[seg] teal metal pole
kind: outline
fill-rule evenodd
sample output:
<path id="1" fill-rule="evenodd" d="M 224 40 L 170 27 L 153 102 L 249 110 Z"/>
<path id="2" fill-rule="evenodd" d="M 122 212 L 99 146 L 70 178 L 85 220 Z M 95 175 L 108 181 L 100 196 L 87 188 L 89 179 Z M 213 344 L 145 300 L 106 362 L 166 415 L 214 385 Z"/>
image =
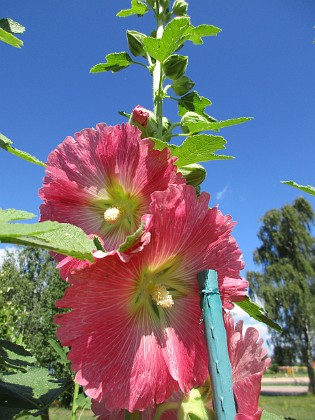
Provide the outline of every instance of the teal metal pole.
<path id="1" fill-rule="evenodd" d="M 232 370 L 231 364 L 229 358 L 227 344 L 226 331 L 224 325 L 222 313 L 222 303 L 220 297 L 218 286 L 217 275 L 216 271 L 212 270 L 206 270 L 198 274 L 198 280 L 203 298 L 202 308 L 209 359 L 209 369 L 212 386 L 214 408 L 215 412 L 216 420 L 234 420 L 236 413 L 235 402 L 233 393 Z"/>

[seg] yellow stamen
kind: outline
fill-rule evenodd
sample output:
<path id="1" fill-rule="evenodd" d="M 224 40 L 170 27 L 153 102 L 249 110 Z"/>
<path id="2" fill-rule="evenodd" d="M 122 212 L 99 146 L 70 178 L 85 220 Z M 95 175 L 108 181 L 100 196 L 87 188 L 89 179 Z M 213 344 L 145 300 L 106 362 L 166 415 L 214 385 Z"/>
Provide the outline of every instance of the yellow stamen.
<path id="1" fill-rule="evenodd" d="M 109 224 L 113 224 L 117 222 L 120 218 L 122 214 L 122 212 L 116 207 L 111 207 L 113 208 L 108 208 L 104 213 L 104 217 L 105 221 Z"/>
<path id="2" fill-rule="evenodd" d="M 174 302 L 172 296 L 169 292 L 164 285 L 158 284 L 153 287 L 153 288 L 151 292 L 151 296 L 152 300 L 156 303 L 156 305 L 160 306 L 163 308 L 170 308 L 173 306 Z"/>

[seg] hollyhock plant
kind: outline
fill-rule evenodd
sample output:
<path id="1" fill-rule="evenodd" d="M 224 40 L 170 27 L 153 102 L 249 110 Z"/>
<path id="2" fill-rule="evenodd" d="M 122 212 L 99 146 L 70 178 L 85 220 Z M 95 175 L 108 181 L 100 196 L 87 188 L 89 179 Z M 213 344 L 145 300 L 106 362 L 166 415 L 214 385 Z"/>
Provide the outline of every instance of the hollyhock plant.
<path id="1" fill-rule="evenodd" d="M 178 389 L 185 393 L 195 386 L 202 384 L 208 376 L 208 363 L 206 346 L 201 318 L 200 300 L 197 278 L 198 271 L 211 267 L 217 271 L 220 292 L 225 309 L 233 307 L 232 301 L 240 301 L 245 297 L 248 284 L 239 274 L 243 266 L 240 251 L 231 233 L 234 224 L 229 216 L 225 216 L 216 208 L 208 209 L 209 194 L 203 192 L 198 200 L 193 187 L 185 185 L 171 185 L 167 190 L 153 193 L 150 208 L 151 217 L 147 228 L 151 235 L 151 242 L 127 263 L 123 263 L 117 254 L 98 259 L 91 265 L 69 275 L 68 280 L 71 285 L 66 291 L 64 298 L 57 302 L 58 308 L 72 308 L 71 312 L 56 316 L 55 321 L 59 325 L 57 335 L 63 345 L 72 347 L 68 357 L 76 374 L 76 381 L 85 387 L 86 393 L 98 402 L 105 400 L 106 410 L 126 409 L 130 411 L 147 409 L 151 405 L 162 403 Z"/>
<path id="2" fill-rule="evenodd" d="M 244 335 L 243 332 L 243 321 L 239 321 L 234 327 L 234 321 L 227 313 L 224 318 L 227 335 L 229 353 L 233 374 L 233 389 L 237 407 L 237 415 L 234 420 L 259 420 L 263 411 L 258 407 L 258 403 L 261 389 L 261 382 L 263 373 L 270 366 L 270 360 L 267 356 L 267 349 L 262 349 L 263 339 L 259 338 L 259 331 L 252 327 L 248 327 Z"/>
<path id="3" fill-rule="evenodd" d="M 133 110 L 131 116 L 132 121 L 135 122 L 136 122 L 145 128 L 149 119 L 150 115 L 149 111 L 139 105 L 137 105 Z"/>
<path id="4" fill-rule="evenodd" d="M 101 239 L 106 251 L 116 250 L 125 240 L 127 236 L 132 234 L 139 228 L 142 216 L 149 212 L 150 198 L 151 192 L 164 190 L 172 183 L 183 183 L 184 181 L 180 174 L 176 174 L 175 157 L 170 158 L 170 153 L 167 148 L 162 151 L 154 150 L 154 143 L 148 139 L 140 139 L 141 133 L 137 128 L 129 124 L 112 127 L 102 123 L 93 128 L 83 130 L 72 137 L 68 137 L 49 155 L 44 184 L 38 193 L 44 202 L 40 207 L 41 215 L 41 221 L 49 220 L 73 224 L 83 229 L 88 235 L 97 236 Z"/>

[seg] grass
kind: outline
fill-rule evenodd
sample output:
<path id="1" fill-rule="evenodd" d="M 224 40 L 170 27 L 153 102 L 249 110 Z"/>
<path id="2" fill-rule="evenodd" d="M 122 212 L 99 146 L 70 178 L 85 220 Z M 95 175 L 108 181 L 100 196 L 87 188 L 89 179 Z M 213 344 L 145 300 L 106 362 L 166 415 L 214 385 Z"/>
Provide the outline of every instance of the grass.
<path id="1" fill-rule="evenodd" d="M 259 407 L 263 408 L 272 413 L 284 416 L 293 418 L 297 420 L 314 420 L 315 404 L 315 396 L 310 394 L 303 395 L 281 396 L 261 396 L 259 402 Z"/>

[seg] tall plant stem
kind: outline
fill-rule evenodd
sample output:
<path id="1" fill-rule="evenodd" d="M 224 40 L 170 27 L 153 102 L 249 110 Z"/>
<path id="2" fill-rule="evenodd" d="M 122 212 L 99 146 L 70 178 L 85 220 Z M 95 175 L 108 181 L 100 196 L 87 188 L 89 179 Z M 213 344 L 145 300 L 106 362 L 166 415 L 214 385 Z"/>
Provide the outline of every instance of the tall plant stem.
<path id="1" fill-rule="evenodd" d="M 157 60 L 153 72 L 153 92 L 154 112 L 157 118 L 157 138 L 162 139 L 162 127 L 163 105 L 163 89 L 162 82 L 163 84 L 162 77 L 162 63 Z M 157 9 L 156 13 L 157 27 L 157 31 L 156 36 L 158 39 L 162 38 L 163 33 L 164 29 L 164 10 L 162 6 L 160 6 L 157 0 Z"/>

